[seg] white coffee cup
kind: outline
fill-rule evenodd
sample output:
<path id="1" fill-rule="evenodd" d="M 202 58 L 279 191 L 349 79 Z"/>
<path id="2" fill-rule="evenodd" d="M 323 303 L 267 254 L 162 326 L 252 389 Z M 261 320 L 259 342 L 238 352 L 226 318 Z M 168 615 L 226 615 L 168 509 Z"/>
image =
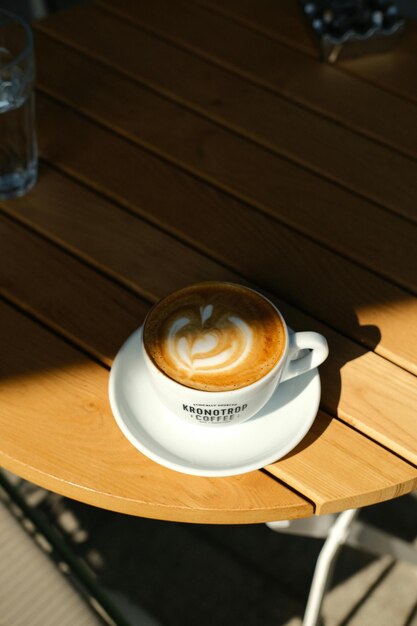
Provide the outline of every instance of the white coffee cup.
<path id="1" fill-rule="evenodd" d="M 160 400 L 175 415 L 192 423 L 204 426 L 223 426 L 244 422 L 256 414 L 269 400 L 280 382 L 286 381 L 319 366 L 328 357 L 328 344 L 323 336 L 315 332 L 302 332 L 290 333 L 282 315 L 273 303 L 262 295 L 273 307 L 281 320 L 285 331 L 285 348 L 276 365 L 262 378 L 251 384 L 237 389 L 222 391 L 206 391 L 188 387 L 170 378 L 159 369 L 150 358 L 143 343 L 143 333 L 141 347 L 150 380 Z M 308 350 L 307 354 L 297 358 L 300 352 Z"/>

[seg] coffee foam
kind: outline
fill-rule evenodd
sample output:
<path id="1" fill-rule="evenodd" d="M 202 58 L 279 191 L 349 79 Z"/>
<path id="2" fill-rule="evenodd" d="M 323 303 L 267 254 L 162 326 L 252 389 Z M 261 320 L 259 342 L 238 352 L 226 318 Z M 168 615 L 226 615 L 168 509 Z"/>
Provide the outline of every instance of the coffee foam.
<path id="1" fill-rule="evenodd" d="M 253 334 L 248 324 L 238 317 L 225 314 L 217 316 L 216 327 L 205 330 L 215 308 L 211 304 L 199 307 L 200 316 L 181 317 L 169 323 L 166 350 L 168 356 L 177 368 L 188 370 L 191 377 L 197 373 L 210 373 L 213 369 L 217 372 L 224 372 L 237 367 L 246 358 L 253 341 Z"/>
<path id="2" fill-rule="evenodd" d="M 281 319 L 271 304 L 258 294 L 241 286 L 224 283 L 201 283 L 172 294 L 155 306 L 146 320 L 144 334 L 145 347 L 149 355 L 160 370 L 181 384 L 198 389 L 213 391 L 223 391 L 242 387 L 252 383 L 264 376 L 277 362 L 285 348 L 285 332 Z"/>

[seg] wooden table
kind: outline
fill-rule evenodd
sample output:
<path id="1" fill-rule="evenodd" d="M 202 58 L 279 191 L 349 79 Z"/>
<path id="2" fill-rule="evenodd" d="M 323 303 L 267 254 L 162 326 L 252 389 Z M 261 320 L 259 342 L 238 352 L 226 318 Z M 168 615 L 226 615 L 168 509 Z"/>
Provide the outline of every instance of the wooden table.
<path id="1" fill-rule="evenodd" d="M 320 63 L 315 43 L 295 0 L 175 0 L 104 0 L 63 12 L 35 25 L 38 72 L 38 124 L 41 164 L 39 182 L 26 198 L 0 204 L 1 347 L 0 462 L 4 467 L 51 490 L 94 505 L 139 516 L 192 522 L 243 523 L 304 517 L 372 504 L 404 494 L 417 487 L 416 401 L 417 345 L 416 267 L 417 217 L 417 28 L 411 24 L 401 45 L 389 54 L 333 66 Z M 179 474 L 157 465 L 135 450 L 118 430 L 109 408 L 107 389 L 109 367 L 120 345 L 141 323 L 150 305 L 168 292 L 195 281 L 225 279 L 259 286 L 272 295 L 295 330 L 318 330 L 328 338 L 331 356 L 322 368 L 322 407 L 311 431 L 293 453 L 260 471 L 229 478 L 202 478 Z"/>

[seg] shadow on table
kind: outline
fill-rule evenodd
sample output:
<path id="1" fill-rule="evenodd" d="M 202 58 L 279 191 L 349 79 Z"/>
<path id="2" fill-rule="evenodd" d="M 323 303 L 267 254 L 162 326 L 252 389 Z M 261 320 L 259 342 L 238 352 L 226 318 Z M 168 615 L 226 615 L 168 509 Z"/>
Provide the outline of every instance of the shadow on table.
<path id="1" fill-rule="evenodd" d="M 313 320 L 307 327 L 294 327 L 295 332 L 313 330 L 325 335 L 329 345 L 329 357 L 319 368 L 321 382 L 322 394 L 320 405 L 320 409 L 329 415 L 316 420 L 314 427 L 293 451 L 283 458 L 288 458 L 302 451 L 320 437 L 329 425 L 334 416 L 337 416 L 342 389 L 341 371 L 347 364 L 361 358 L 369 352 L 374 352 L 381 339 L 380 329 L 375 325 L 361 325 L 354 310 L 344 313 L 349 319 L 349 326 L 355 336 L 361 337 L 363 345 L 353 341 L 345 340 L 345 350 L 340 350 L 338 343 L 341 335 L 335 334 L 329 329 L 324 329 Z M 289 315 L 286 320 L 291 324 L 291 316 Z M 270 298 L 276 301 L 276 297 Z"/>

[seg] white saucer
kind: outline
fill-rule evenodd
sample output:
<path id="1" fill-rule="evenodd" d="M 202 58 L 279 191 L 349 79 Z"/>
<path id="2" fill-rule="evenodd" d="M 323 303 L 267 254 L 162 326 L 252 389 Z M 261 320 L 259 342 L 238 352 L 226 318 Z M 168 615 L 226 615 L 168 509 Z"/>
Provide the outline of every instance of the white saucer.
<path id="1" fill-rule="evenodd" d="M 318 411 L 320 396 L 320 379 L 317 369 L 280 384 L 275 393 L 262 410 L 251 419 L 241 424 L 219 427 L 195 425 L 175 416 L 161 403 L 148 378 L 140 348 L 142 329 L 140 328 L 132 334 L 119 351 L 111 369 L 109 385 L 110 404 L 118 426 L 130 442 L 141 452 L 161 465 L 186 474 L 215 477 L 236 475 L 258 469 L 281 458 L 293 449 L 303 438 L 311 427 Z"/>

